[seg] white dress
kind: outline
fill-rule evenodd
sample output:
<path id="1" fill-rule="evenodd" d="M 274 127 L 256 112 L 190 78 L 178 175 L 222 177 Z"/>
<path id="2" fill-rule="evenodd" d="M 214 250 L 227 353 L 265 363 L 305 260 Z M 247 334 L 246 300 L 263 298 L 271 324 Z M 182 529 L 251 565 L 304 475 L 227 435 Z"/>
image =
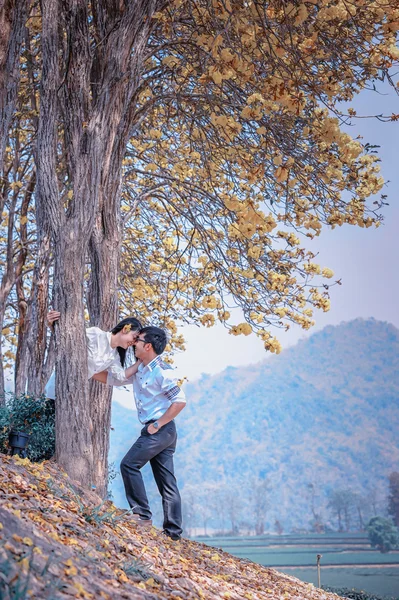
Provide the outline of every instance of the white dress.
<path id="1" fill-rule="evenodd" d="M 122 383 L 125 378 L 125 370 L 121 364 L 119 354 L 116 348 L 111 348 L 111 333 L 102 330 L 96 327 L 91 327 L 86 329 L 87 346 L 88 356 L 88 379 L 90 379 L 93 375 L 102 371 L 106 371 L 111 372 L 114 378 Z M 55 372 L 53 372 L 45 388 L 45 396 L 51 399 L 55 399 Z"/>

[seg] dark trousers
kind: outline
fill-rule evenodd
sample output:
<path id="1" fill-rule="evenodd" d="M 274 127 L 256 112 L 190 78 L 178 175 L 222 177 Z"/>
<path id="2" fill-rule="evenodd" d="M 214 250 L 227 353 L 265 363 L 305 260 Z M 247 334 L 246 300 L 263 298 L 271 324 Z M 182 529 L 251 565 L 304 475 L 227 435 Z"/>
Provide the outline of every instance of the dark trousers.
<path id="1" fill-rule="evenodd" d="M 164 517 L 163 528 L 169 534 L 181 535 L 182 531 L 181 500 L 174 473 L 173 456 L 176 447 L 177 435 L 174 421 L 170 421 L 154 434 L 150 435 L 147 431 L 148 424 L 143 427 L 140 436 L 121 461 L 121 472 L 128 502 L 133 512 L 144 518 L 150 519 L 152 515 L 150 509 L 145 488 L 140 470 L 149 460 L 156 483 L 162 499 Z"/>

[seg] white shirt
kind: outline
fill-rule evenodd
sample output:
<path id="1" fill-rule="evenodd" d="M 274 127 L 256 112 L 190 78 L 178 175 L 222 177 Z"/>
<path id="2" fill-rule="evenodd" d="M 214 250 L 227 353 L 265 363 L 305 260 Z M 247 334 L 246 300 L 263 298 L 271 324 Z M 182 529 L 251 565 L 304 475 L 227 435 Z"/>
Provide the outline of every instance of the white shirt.
<path id="1" fill-rule="evenodd" d="M 178 378 L 176 370 L 161 359 L 161 356 L 158 356 L 147 365 L 140 364 L 137 373 L 128 379 L 122 380 L 109 371 L 107 382 L 110 385 L 133 384 L 133 389 L 135 401 L 139 419 L 141 423 L 146 423 L 151 420 L 157 420 L 162 416 L 173 403 L 186 403 L 185 395 L 182 389 L 183 381 Z"/>
<path id="2" fill-rule="evenodd" d="M 86 329 L 87 348 L 88 358 L 88 380 L 95 374 L 107 370 L 120 376 L 121 371 L 124 376 L 124 370 L 121 364 L 119 354 L 116 348 L 111 348 L 111 333 L 103 331 L 97 327 L 91 327 Z M 47 398 L 55 399 L 55 372 L 53 372 L 46 386 L 45 393 Z"/>

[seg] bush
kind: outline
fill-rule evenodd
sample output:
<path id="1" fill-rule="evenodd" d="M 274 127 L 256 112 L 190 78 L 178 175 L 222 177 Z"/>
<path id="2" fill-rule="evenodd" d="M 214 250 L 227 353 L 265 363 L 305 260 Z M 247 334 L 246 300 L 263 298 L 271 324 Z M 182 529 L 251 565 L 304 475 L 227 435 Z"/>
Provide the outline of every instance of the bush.
<path id="1" fill-rule="evenodd" d="M 44 396 L 37 398 L 27 395 L 16 396 L 12 394 L 7 394 L 5 401 L 5 405 L 0 407 L 0 452 L 5 453 L 9 453 L 8 436 L 11 430 L 25 432 L 30 436 L 27 448 L 27 455 L 30 460 L 37 461 L 48 459 L 55 453 L 55 412 L 54 401 L 46 399 Z"/>
<path id="2" fill-rule="evenodd" d="M 334 593 L 344 598 L 351 600 L 399 600 L 397 597 L 393 598 L 393 597 L 389 598 L 385 596 L 383 597 L 373 594 L 358 590 L 354 589 L 342 588 L 337 588 L 326 586 L 322 586 L 323 590 Z"/>
<path id="3" fill-rule="evenodd" d="M 369 522 L 366 528 L 368 532 L 368 535 L 371 546 L 379 549 L 381 553 L 386 553 L 399 546 L 399 530 L 394 524 L 392 520 L 381 517 L 374 517 Z"/>

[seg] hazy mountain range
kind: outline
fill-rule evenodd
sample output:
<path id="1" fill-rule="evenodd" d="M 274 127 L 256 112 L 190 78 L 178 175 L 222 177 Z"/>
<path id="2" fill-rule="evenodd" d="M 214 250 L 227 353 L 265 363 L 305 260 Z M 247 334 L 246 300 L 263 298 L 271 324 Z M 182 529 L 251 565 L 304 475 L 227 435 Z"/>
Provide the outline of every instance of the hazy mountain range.
<path id="1" fill-rule="evenodd" d="M 232 521 L 250 526 L 254 519 L 255 485 L 268 481 L 266 528 L 272 528 L 277 518 L 286 531 L 295 527 L 307 527 L 312 518 L 310 484 L 312 484 L 314 511 L 321 513 L 324 522 L 335 526 L 334 513 L 327 505 L 333 491 L 347 489 L 356 491 L 365 519 L 376 511 L 383 514 L 388 474 L 399 468 L 399 331 L 391 323 L 358 319 L 338 326 L 329 326 L 279 355 L 271 357 L 257 364 L 239 368 L 230 367 L 215 376 L 204 375 L 197 381 L 186 386 L 188 405 L 178 418 L 179 441 L 176 457 L 176 471 L 185 502 L 186 520 L 192 527 L 204 521 L 218 529 L 228 529 Z M 114 403 L 113 410 L 110 460 L 115 462 L 118 471 L 120 460 L 139 431 L 136 413 Z M 123 488 L 119 475 L 111 485 L 115 501 L 121 506 L 124 502 Z M 356 511 L 353 505 L 352 527 L 356 522 Z M 148 495 L 155 496 L 153 484 Z M 160 513 L 157 499 L 155 512 Z"/>

